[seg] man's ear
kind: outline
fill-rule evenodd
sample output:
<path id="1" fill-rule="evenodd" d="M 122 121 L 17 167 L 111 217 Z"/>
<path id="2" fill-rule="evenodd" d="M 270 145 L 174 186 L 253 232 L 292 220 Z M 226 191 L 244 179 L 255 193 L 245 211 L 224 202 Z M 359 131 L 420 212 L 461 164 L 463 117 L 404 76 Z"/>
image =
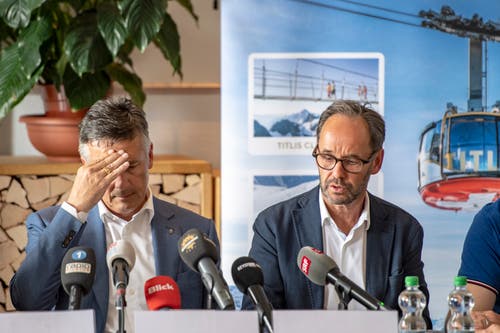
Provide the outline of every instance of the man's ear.
<path id="1" fill-rule="evenodd" d="M 377 152 L 375 157 L 374 158 L 371 170 L 371 174 L 375 174 L 379 172 L 382 166 L 382 164 L 384 156 L 384 150 L 383 148 L 378 152 Z"/>
<path id="2" fill-rule="evenodd" d="M 153 143 L 150 143 L 149 152 L 148 151 L 149 164 L 148 169 L 151 169 L 153 166 Z"/>

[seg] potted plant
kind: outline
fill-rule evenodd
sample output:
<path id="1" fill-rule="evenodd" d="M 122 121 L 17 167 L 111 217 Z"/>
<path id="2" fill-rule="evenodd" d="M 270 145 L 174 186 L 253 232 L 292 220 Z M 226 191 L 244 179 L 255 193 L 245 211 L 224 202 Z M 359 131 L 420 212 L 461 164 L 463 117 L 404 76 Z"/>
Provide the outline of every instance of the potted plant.
<path id="1" fill-rule="evenodd" d="M 161 51 L 164 57 L 172 66 L 174 75 L 178 75 L 182 78 L 179 36 L 176 25 L 167 11 L 167 0 L 35 0 L 29 1 L 1 0 L 0 8 L 0 118 L 2 118 L 16 106 L 38 84 L 52 86 L 61 98 L 67 97 L 69 110 L 75 111 L 88 108 L 96 101 L 106 96 L 112 86 L 112 82 L 119 83 L 137 105 L 143 106 L 145 99 L 141 78 L 134 71 L 130 55 L 135 48 L 142 52 L 152 41 Z M 191 0 L 177 0 L 191 15 L 194 19 L 198 19 L 193 9 Z"/>

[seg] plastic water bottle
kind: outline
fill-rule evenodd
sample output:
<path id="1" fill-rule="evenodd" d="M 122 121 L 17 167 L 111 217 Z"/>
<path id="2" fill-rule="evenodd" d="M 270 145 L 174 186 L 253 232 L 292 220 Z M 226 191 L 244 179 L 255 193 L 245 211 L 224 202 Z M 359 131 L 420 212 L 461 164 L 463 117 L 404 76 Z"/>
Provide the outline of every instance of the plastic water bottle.
<path id="1" fill-rule="evenodd" d="M 401 320 L 399 322 L 399 332 L 402 333 L 410 332 L 415 333 L 415 332 L 424 333 L 426 330 L 426 323 L 423 317 L 423 312 L 426 306 L 426 297 L 423 292 L 419 288 L 419 281 L 418 276 L 407 276 L 405 279 L 405 283 L 406 289 L 401 292 L 398 298 L 399 307 L 400 307 L 403 313 Z"/>
<path id="2" fill-rule="evenodd" d="M 465 276 L 458 276 L 454 278 L 454 285 L 455 287 L 448 296 L 448 305 L 450 310 L 451 316 L 447 323 L 447 333 L 475 332 L 473 320 L 471 316 L 471 311 L 474 305 L 474 301 L 471 293 L 466 288 L 467 281 Z"/>

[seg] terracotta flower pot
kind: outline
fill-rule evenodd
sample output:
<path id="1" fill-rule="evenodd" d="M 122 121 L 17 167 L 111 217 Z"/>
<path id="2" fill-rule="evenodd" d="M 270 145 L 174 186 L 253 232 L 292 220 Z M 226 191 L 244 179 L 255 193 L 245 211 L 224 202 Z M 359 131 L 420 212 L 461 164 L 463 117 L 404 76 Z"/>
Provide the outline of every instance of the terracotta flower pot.
<path id="1" fill-rule="evenodd" d="M 33 146 L 50 160 L 55 161 L 68 162 L 79 161 L 78 144 L 79 133 L 78 126 L 85 114 L 87 110 L 81 110 L 77 112 L 72 112 L 63 90 L 59 93 L 54 85 L 44 85 L 42 88 L 42 97 L 45 109 L 45 115 L 33 115 L 21 116 L 19 121 L 26 123 L 29 138 Z"/>

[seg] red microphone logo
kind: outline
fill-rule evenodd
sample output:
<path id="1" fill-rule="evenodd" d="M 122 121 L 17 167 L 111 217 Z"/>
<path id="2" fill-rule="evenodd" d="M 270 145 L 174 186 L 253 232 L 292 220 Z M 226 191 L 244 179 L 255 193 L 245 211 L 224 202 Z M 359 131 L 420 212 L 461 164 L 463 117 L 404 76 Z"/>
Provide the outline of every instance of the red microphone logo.
<path id="1" fill-rule="evenodd" d="M 161 283 L 153 286 L 151 286 L 147 289 L 147 293 L 150 295 L 155 293 L 158 292 L 171 290 L 171 291 L 175 290 L 174 286 L 168 283 L 162 284 Z"/>
<path id="2" fill-rule="evenodd" d="M 302 272 L 306 275 L 309 275 L 309 271 L 311 263 L 311 261 L 308 257 L 304 256 L 303 256 L 301 260 L 301 263 L 300 268 Z"/>

